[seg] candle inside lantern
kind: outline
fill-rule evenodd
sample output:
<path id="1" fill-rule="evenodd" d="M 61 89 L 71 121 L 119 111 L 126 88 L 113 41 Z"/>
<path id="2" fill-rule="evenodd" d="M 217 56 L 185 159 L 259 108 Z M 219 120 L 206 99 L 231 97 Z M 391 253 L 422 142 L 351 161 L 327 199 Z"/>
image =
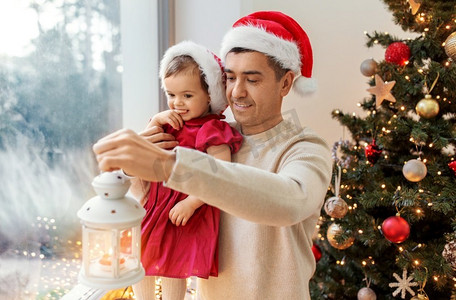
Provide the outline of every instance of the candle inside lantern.
<path id="1" fill-rule="evenodd" d="M 108 254 L 104 254 L 100 260 L 99 261 L 99 262 L 101 265 L 110 266 L 112 265 L 112 255 Z M 120 264 L 124 264 L 125 263 L 125 259 L 124 258 L 120 258 L 119 261 Z"/>
<path id="2" fill-rule="evenodd" d="M 112 265 L 113 258 L 112 253 L 113 253 L 112 249 L 109 249 L 109 252 L 102 255 L 98 262 L 102 267 L 102 269 L 109 272 Z M 122 268 L 125 263 L 125 258 L 120 258 L 119 260 L 119 264 L 121 268 Z"/>

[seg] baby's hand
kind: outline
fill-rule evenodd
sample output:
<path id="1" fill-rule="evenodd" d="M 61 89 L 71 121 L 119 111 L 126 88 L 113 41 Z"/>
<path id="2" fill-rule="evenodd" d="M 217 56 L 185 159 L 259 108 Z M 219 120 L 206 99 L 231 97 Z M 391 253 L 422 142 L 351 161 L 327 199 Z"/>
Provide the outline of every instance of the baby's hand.
<path id="1" fill-rule="evenodd" d="M 154 125 L 158 124 L 160 126 L 164 126 L 162 125 L 168 124 L 177 130 L 181 129 L 183 125 L 183 120 L 181 116 L 176 112 L 172 110 L 167 110 L 162 112 L 158 113 L 154 116 L 149 124 Z"/>
<path id="2" fill-rule="evenodd" d="M 183 200 L 179 202 L 170 210 L 169 217 L 169 218 L 174 225 L 178 226 L 183 225 L 181 226 L 185 226 L 190 218 L 193 214 L 195 210 L 195 208 L 187 201 Z"/>

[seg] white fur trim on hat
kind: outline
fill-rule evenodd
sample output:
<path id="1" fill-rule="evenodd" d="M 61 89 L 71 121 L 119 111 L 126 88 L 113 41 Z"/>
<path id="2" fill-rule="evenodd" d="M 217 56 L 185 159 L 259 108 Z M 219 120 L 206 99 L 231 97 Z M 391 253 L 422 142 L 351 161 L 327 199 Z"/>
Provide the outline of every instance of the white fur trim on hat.
<path id="1" fill-rule="evenodd" d="M 265 54 L 274 59 L 285 69 L 290 69 L 295 75 L 296 80 L 293 85 L 293 88 L 298 94 L 303 95 L 310 93 L 316 90 L 316 81 L 311 78 L 307 78 L 301 75 L 301 59 L 298 46 L 293 42 L 285 40 L 275 35 L 268 32 L 263 28 L 258 27 L 251 25 L 253 26 L 241 26 L 232 28 L 223 38 L 220 54 L 222 61 L 225 62 L 226 56 L 231 49 L 238 47 L 257 51 Z"/>
<path id="2" fill-rule="evenodd" d="M 216 61 L 216 56 L 204 47 L 193 42 L 189 41 L 183 41 L 169 48 L 165 53 L 161 61 L 160 66 L 159 75 L 162 83 L 162 87 L 164 90 L 164 77 L 170 62 L 177 56 L 186 55 L 192 57 L 199 66 L 200 70 L 205 74 L 209 95 L 211 99 L 210 106 L 213 113 L 218 114 L 222 113 L 228 105 L 225 92 L 225 85 L 223 79 L 223 71 L 221 65 Z"/>
<path id="3" fill-rule="evenodd" d="M 318 86 L 317 81 L 316 79 L 312 78 L 307 78 L 301 75 L 296 78 L 293 85 L 293 90 L 296 92 L 300 95 L 307 95 L 311 94 L 316 91 Z"/>

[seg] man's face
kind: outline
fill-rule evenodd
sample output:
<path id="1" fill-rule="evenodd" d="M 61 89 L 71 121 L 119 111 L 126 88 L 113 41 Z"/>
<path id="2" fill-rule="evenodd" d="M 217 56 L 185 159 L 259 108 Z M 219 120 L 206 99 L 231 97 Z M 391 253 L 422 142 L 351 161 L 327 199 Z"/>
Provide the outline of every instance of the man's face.
<path id="1" fill-rule="evenodd" d="M 268 63 L 267 57 L 263 54 L 258 52 L 243 52 L 241 53 L 228 53 L 226 57 L 225 69 L 227 77 L 227 84 L 226 93 L 231 109 L 236 120 L 241 126 L 243 134 L 249 135 L 259 133 L 267 130 L 278 124 L 282 119 L 281 111 L 282 99 L 288 92 L 289 87 L 284 94 L 283 86 L 284 79 L 277 81 L 273 70 Z"/>

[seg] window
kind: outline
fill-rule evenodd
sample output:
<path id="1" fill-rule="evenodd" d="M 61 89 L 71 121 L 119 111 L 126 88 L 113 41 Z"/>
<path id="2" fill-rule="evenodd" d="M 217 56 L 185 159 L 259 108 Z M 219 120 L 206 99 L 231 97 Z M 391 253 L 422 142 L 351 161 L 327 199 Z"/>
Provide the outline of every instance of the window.
<path id="1" fill-rule="evenodd" d="M 86 200 L 95 195 L 90 183 L 98 171 L 90 148 L 98 138 L 122 126 L 120 28 L 119 0 L 18 0 L 0 2 L 0 181 L 0 299 L 59 299 L 77 283 L 81 252 L 81 228 L 76 212 Z"/>

